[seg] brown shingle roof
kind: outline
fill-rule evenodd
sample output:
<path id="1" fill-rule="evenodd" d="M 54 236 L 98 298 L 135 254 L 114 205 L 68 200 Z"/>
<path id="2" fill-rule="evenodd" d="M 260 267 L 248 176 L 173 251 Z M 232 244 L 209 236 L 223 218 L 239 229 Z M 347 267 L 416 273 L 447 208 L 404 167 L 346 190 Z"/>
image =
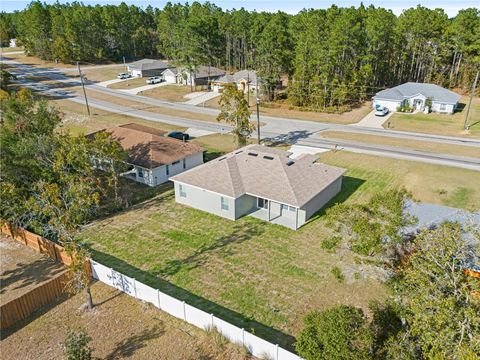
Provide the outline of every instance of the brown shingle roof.
<path id="1" fill-rule="evenodd" d="M 172 180 L 195 186 L 235 198 L 247 194 L 272 200 L 297 207 L 301 207 L 342 175 L 347 170 L 320 163 L 315 163 L 316 157 L 312 155 L 307 155 L 295 160 L 288 159 L 289 152 L 257 145 L 250 145 L 205 164 L 173 177 Z"/>
<path id="2" fill-rule="evenodd" d="M 111 134 L 114 139 L 118 140 L 121 145 L 127 152 L 129 157 L 128 162 L 132 164 L 147 168 L 153 168 L 178 161 L 186 157 L 194 154 L 203 152 L 205 150 L 200 145 L 194 142 L 185 143 L 179 140 L 164 136 L 167 132 L 146 126 L 131 123 L 100 130 Z"/>

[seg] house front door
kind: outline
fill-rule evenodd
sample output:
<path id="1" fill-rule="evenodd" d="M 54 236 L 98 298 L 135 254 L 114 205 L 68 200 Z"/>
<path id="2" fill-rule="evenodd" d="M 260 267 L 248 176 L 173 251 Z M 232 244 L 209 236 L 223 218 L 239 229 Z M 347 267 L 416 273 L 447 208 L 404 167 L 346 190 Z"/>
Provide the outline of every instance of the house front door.
<path id="1" fill-rule="evenodd" d="M 415 99 L 414 104 L 415 109 L 418 110 L 422 110 L 423 105 L 423 101 L 420 99 Z"/>

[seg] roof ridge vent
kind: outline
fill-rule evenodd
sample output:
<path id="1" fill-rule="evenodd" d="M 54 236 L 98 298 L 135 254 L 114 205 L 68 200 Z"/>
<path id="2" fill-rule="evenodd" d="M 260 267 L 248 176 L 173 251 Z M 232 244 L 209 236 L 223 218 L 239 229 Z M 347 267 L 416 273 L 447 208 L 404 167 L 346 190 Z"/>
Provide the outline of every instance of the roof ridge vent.
<path id="1" fill-rule="evenodd" d="M 263 158 L 269 160 L 274 160 L 274 157 L 266 155 L 264 155 Z"/>

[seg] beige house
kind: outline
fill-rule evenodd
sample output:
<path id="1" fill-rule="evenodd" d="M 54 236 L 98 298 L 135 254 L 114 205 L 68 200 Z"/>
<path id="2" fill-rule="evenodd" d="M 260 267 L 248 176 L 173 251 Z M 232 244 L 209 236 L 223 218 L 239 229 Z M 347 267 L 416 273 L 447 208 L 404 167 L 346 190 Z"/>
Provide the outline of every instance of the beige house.
<path id="1" fill-rule="evenodd" d="M 151 186 L 156 186 L 166 182 L 173 176 L 203 164 L 203 157 L 204 149 L 198 144 L 194 142 L 186 142 L 165 136 L 166 132 L 161 130 L 133 123 L 131 123 L 100 130 L 111 134 L 112 138 L 118 140 L 123 149 L 127 151 L 130 169 L 122 175 L 132 180 Z M 92 133 L 87 136 L 92 136 L 96 133 Z"/>
<path id="2" fill-rule="evenodd" d="M 175 187 L 175 197 L 177 202 L 229 219 L 235 220 L 245 215 L 249 215 L 297 230 L 302 225 L 325 205 L 341 190 L 342 176 L 346 170 L 316 162 L 316 156 L 306 155 L 294 160 L 289 158 L 290 152 L 257 145 L 250 145 L 171 178 Z"/>

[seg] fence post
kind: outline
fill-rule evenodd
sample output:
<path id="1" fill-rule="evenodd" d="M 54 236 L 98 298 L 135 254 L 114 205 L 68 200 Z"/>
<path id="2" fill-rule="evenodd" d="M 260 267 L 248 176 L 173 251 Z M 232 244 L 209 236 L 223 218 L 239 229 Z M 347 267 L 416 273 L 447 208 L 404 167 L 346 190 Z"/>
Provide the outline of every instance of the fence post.
<path id="1" fill-rule="evenodd" d="M 160 294 L 160 291 L 157 289 L 158 306 L 159 309 L 161 310 Z"/>
<path id="2" fill-rule="evenodd" d="M 137 300 L 137 295 L 136 282 L 135 278 L 133 278 L 134 295 L 134 296 Z"/>
<path id="3" fill-rule="evenodd" d="M 280 345 L 276 344 L 276 360 L 280 359 L 279 358 L 279 346 Z"/>
<path id="4" fill-rule="evenodd" d="M 211 321 L 212 331 L 214 327 L 214 317 L 213 313 L 209 314 L 211 315 Z"/>
<path id="5" fill-rule="evenodd" d="M 240 329 L 242 330 L 242 346 L 245 346 L 244 335 L 244 328 Z"/>
<path id="6" fill-rule="evenodd" d="M 181 302 L 183 303 L 183 309 L 184 317 L 184 321 L 186 321 L 186 305 L 185 301 Z"/>

